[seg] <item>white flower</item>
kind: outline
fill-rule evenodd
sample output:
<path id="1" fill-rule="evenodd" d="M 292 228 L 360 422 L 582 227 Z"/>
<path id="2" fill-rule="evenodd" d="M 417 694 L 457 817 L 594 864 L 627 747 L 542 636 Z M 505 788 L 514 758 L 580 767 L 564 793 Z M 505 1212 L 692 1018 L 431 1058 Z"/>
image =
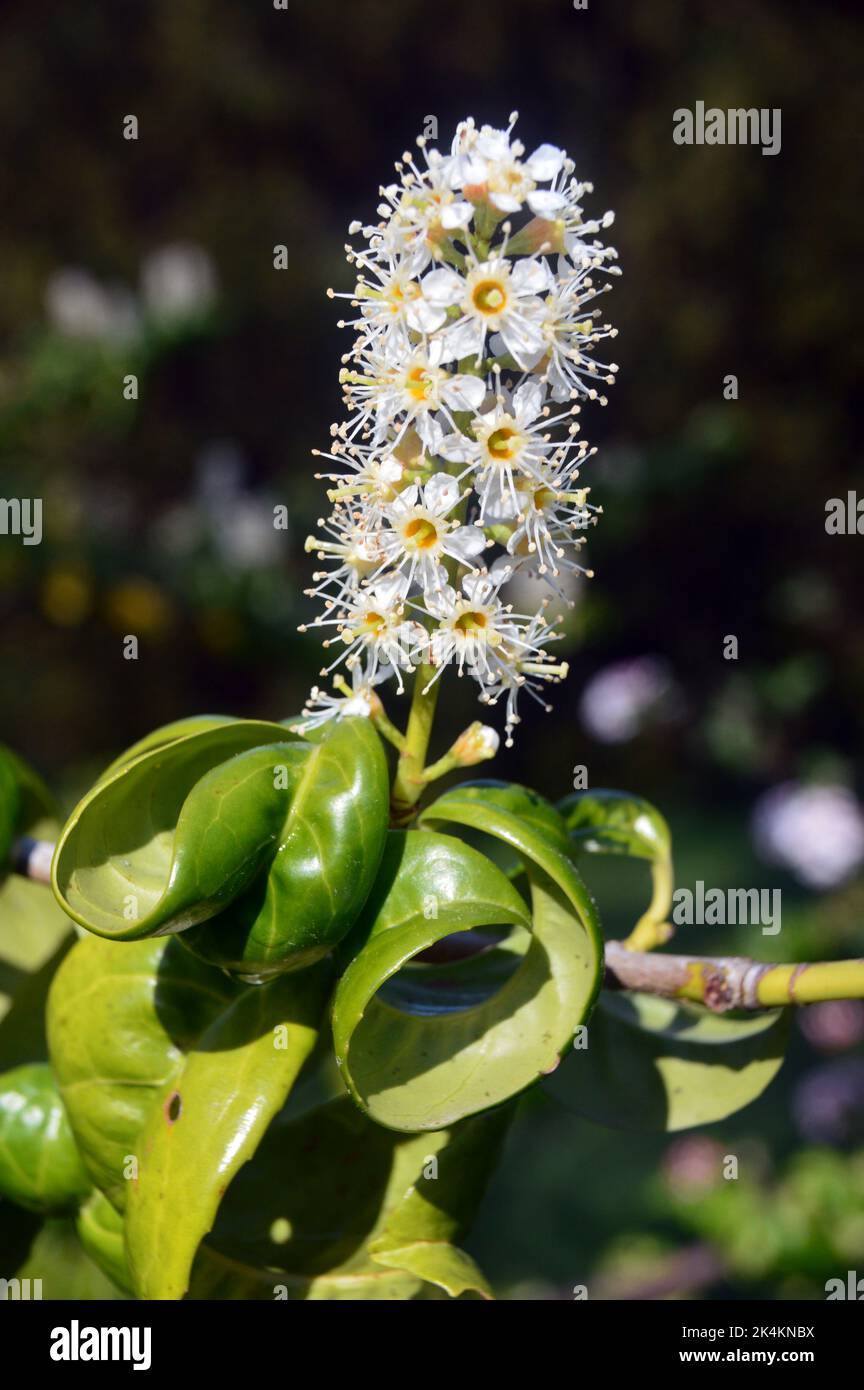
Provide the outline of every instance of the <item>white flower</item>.
<path id="1" fill-rule="evenodd" d="M 380 532 L 379 541 L 384 565 L 405 572 L 410 583 L 418 583 L 426 595 L 446 583 L 446 574 L 441 563 L 448 557 L 470 568 L 488 544 L 483 532 L 472 526 L 459 525 L 447 518 L 462 498 L 456 478 L 438 472 L 423 487 L 413 485 L 400 494 L 383 512 L 389 528 Z"/>
<path id="2" fill-rule="evenodd" d="M 392 666 L 401 690 L 401 670 L 414 670 L 413 660 L 417 645 L 425 635 L 419 624 L 405 616 L 404 601 L 408 588 L 408 580 L 402 574 L 393 574 L 346 598 L 344 605 L 333 614 L 317 619 L 310 626 L 336 626 L 339 638 L 345 645 L 345 649 L 321 674 L 329 674 L 344 661 L 350 667 L 362 658 L 367 660 L 370 677 L 374 677 L 383 663 Z M 329 647 L 335 639 L 326 639 L 322 645 Z"/>
<path id="3" fill-rule="evenodd" d="M 551 287 L 551 273 L 545 263 L 529 258 L 512 263 L 502 256 L 474 264 L 464 276 L 445 266 L 429 272 L 421 283 L 424 302 L 445 316 L 450 309 L 458 310 L 455 320 L 451 320 L 442 335 L 443 361 L 473 357 L 479 362 L 482 357 L 488 334 L 499 333 L 506 349 L 519 366 L 543 349 L 543 301 L 539 296 Z"/>
<path id="4" fill-rule="evenodd" d="M 356 424 L 362 428 L 368 424 L 374 428 L 376 440 L 384 438 L 390 426 L 400 420 L 396 443 L 412 424 L 420 439 L 432 454 L 439 451 L 444 431 L 435 413 L 441 411 L 449 429 L 457 429 L 451 412 L 475 410 L 486 396 L 485 382 L 475 376 L 449 372 L 440 366 L 444 346 L 441 338 L 429 345 L 394 353 L 391 345 L 384 349 L 377 346 L 361 353 L 357 370 L 344 369 L 341 374 L 347 407 L 357 411 Z"/>
<path id="5" fill-rule="evenodd" d="M 423 663 L 433 666 L 433 681 L 451 664 L 477 682 L 485 704 L 505 703 L 508 742 L 518 721 L 517 702 L 523 689 L 542 703 L 543 685 L 563 678 L 567 664 L 550 660 L 545 647 L 559 635 L 546 616 L 547 595 L 530 612 L 516 613 L 501 591 L 519 570 L 533 576 L 570 603 L 573 577 L 591 573 L 578 562 L 587 529 L 598 516 L 579 472 L 594 451 L 577 439 L 576 397 L 605 400 L 596 388 L 614 379 L 616 365 L 596 360 L 594 350 L 615 331 L 599 321 L 597 273 L 615 272 L 615 253 L 598 240 L 601 223 L 584 219 L 581 202 L 591 186 L 575 179 L 573 163 L 559 147 L 543 143 L 529 155 L 514 134 L 515 114 L 504 129 L 462 121 L 449 150 L 438 151 L 419 139 L 420 155 L 402 154 L 393 183 L 381 189 L 376 221 L 350 225 L 360 244 L 345 249 L 357 276 L 350 300 L 355 342 L 343 358 L 344 420 L 333 426 L 326 477 L 333 511 L 306 544 L 326 563 L 306 593 L 323 601 L 325 611 L 308 626 L 330 628 L 343 650 L 328 670 L 343 664 L 369 682 L 391 669 L 401 690 L 401 673 Z M 349 698 L 318 697 L 313 718 L 327 718 Z"/>
<path id="6" fill-rule="evenodd" d="M 352 685 L 350 689 L 343 681 L 339 683 L 340 694 L 334 695 L 321 691 L 317 686 L 312 688 L 305 709 L 305 717 L 302 724 L 297 726 L 299 732 L 305 733 L 330 721 L 350 717 L 371 717 L 378 700 L 373 688 L 393 676 L 393 669 L 387 666 L 380 667 L 373 677 L 358 663 L 352 667 Z"/>
<path id="7" fill-rule="evenodd" d="M 525 202 L 534 213 L 563 206 L 564 200 L 557 193 L 536 191 L 536 183 L 553 181 L 565 164 L 566 157 L 563 151 L 549 144 L 540 145 L 526 160 L 521 159 L 525 149 L 521 143 L 510 139 L 516 115 L 506 130 L 497 130 L 485 124 L 478 132 L 471 120 L 461 123 L 454 141 L 452 167 L 454 181 L 476 200 L 483 198 L 502 214 L 519 212 Z"/>

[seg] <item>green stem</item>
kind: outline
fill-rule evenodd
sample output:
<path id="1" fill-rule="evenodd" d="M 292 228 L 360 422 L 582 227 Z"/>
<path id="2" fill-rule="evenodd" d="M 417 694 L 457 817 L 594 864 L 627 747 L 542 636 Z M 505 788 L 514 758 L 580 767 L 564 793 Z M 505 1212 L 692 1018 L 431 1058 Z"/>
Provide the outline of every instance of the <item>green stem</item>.
<path id="1" fill-rule="evenodd" d="M 747 1010 L 805 1004 L 830 1000 L 864 998 L 864 960 L 857 959 L 798 964 L 767 964 L 740 957 L 703 957 L 634 951 L 618 940 L 606 943 L 607 985 L 701 1003 L 718 1013 L 737 1008 Z"/>
<path id="2" fill-rule="evenodd" d="M 423 772 L 438 696 L 440 679 L 430 686 L 430 682 L 437 672 L 430 664 L 423 664 L 415 674 L 411 708 L 405 735 L 404 746 L 400 753 L 391 795 L 391 822 L 395 829 L 406 825 L 413 819 L 415 808 L 426 783 Z"/>
<path id="3" fill-rule="evenodd" d="M 623 944 L 629 949 L 635 951 L 648 951 L 668 941 L 673 933 L 673 928 L 667 920 L 672 904 L 673 888 L 672 863 L 667 857 L 653 863 L 651 867 L 653 890 L 651 903 Z"/>

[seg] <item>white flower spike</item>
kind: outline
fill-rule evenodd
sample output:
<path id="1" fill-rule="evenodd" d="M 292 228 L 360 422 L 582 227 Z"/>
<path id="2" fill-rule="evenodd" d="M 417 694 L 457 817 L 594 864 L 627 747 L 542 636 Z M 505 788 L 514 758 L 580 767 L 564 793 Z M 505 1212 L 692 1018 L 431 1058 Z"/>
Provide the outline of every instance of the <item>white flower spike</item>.
<path id="1" fill-rule="evenodd" d="M 576 559 L 600 510 L 589 502 L 579 469 L 595 452 L 577 437 L 580 400 L 607 401 L 601 387 L 614 383 L 617 365 L 594 356 L 598 346 L 616 335 L 595 304 L 618 272 L 616 252 L 597 238 L 614 218 L 586 219 L 581 205 L 593 186 L 575 179 L 573 161 L 557 146 L 542 143 L 529 156 L 514 134 L 515 113 L 504 130 L 462 121 L 448 150 L 437 151 L 418 138 L 419 158 L 406 153 L 396 165 L 397 181 L 382 189 L 376 224 L 351 223 L 350 233 L 363 243 L 345 250 L 357 276 L 345 325 L 357 334 L 340 373 L 348 418 L 333 427 L 327 478 L 333 511 L 306 544 L 329 567 L 316 572 L 310 595 L 323 599 L 324 611 L 309 627 L 329 627 L 341 651 L 326 673 L 345 663 L 354 683 L 336 675 L 337 697 L 314 692 L 306 713 L 309 725 L 381 707 L 373 688 L 392 675 L 402 691 L 402 674 L 424 666 L 427 689 L 450 665 L 474 679 L 487 706 L 504 699 L 507 742 L 519 720 L 516 701 L 523 690 L 543 704 L 543 685 L 566 676 L 566 663 L 550 661 L 545 647 L 560 635 L 546 616 L 547 596 L 534 613 L 515 614 L 503 591 L 516 572 L 529 575 L 563 598 L 576 575 L 591 575 Z"/>

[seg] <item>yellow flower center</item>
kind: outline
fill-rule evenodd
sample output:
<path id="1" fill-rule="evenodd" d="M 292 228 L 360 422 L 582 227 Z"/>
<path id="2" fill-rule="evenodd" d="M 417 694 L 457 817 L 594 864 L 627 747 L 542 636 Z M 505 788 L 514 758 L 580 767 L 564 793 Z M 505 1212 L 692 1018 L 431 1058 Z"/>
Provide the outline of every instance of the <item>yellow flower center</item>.
<path id="1" fill-rule="evenodd" d="M 393 312 L 398 312 L 406 302 L 415 300 L 421 294 L 420 285 L 413 281 L 409 281 L 403 284 L 398 282 L 391 283 L 387 297 Z"/>
<path id="2" fill-rule="evenodd" d="M 438 541 L 438 533 L 434 524 L 426 518 L 414 518 L 403 529 L 403 538 L 407 546 L 413 549 L 422 550 L 427 550 L 433 547 Z"/>
<path id="3" fill-rule="evenodd" d="M 432 380 L 427 368 L 422 366 L 416 366 L 409 371 L 406 378 L 405 386 L 411 397 L 419 402 L 427 400 L 432 392 Z"/>
<path id="4" fill-rule="evenodd" d="M 473 288 L 472 301 L 476 309 L 481 313 L 488 315 L 496 315 L 501 313 L 507 304 L 507 295 L 505 286 L 499 280 L 490 279 L 481 281 Z"/>
<path id="5" fill-rule="evenodd" d="M 465 634 L 484 630 L 489 623 L 486 614 L 481 611 L 469 610 L 461 614 L 454 622 L 455 631 Z"/>
<path id="6" fill-rule="evenodd" d="M 503 426 L 490 433 L 487 443 L 487 449 L 492 458 L 503 461 L 512 459 L 517 452 L 517 447 L 514 441 L 518 441 L 518 432 L 511 427 Z"/>

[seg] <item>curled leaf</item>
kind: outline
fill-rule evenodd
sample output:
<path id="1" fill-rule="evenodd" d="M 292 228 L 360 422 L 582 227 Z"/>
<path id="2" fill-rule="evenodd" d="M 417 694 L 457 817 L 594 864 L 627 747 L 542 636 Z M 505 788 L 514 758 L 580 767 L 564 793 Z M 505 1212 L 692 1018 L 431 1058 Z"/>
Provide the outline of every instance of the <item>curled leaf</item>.
<path id="1" fill-rule="evenodd" d="M 351 719 L 333 726 L 324 736 L 300 745 L 298 779 L 280 829 L 279 847 L 267 871 L 225 911 L 209 923 L 182 934 L 182 944 L 204 960 L 243 975 L 264 977 L 283 964 L 308 965 L 340 941 L 355 921 L 372 887 L 383 851 L 389 813 L 389 787 L 387 765 L 379 737 L 367 719 Z"/>
<path id="2" fill-rule="evenodd" d="M 651 903 L 635 927 L 627 944 L 633 949 L 650 949 L 669 936 L 665 927 L 672 905 L 673 877 L 670 829 L 661 813 L 643 798 L 612 790 L 574 792 L 559 803 L 558 808 L 577 852 L 589 855 L 620 855 L 647 860 L 651 868 L 653 889 Z"/>
<path id="3" fill-rule="evenodd" d="M 205 960 L 256 979 L 308 965 L 327 953 L 352 925 L 375 875 L 386 830 L 388 799 L 386 761 L 376 733 L 365 720 L 345 721 L 320 742 L 307 741 L 282 725 L 213 716 L 169 726 L 134 747 L 106 772 L 75 810 L 63 831 L 54 859 L 54 889 L 63 908 L 88 931 L 114 940 L 134 940 L 168 933 L 186 932 L 184 945 Z"/>
<path id="4" fill-rule="evenodd" d="M 451 822 L 498 839 L 519 857 L 530 882 L 532 910 L 501 871 L 483 854 L 452 837 L 426 831 L 391 832 L 378 880 L 357 929 L 345 946 L 355 952 L 337 987 L 333 1010 L 335 1053 L 350 1093 L 377 1123 L 405 1131 L 441 1128 L 510 1098 L 553 1068 L 593 1002 L 599 982 L 601 947 L 592 903 L 571 861 L 565 829 L 549 804 L 522 789 L 485 783 L 447 793 L 422 814 L 422 823 Z M 451 934 L 508 926 L 513 930 L 485 937 L 485 950 L 464 959 L 440 964 L 416 958 Z"/>

